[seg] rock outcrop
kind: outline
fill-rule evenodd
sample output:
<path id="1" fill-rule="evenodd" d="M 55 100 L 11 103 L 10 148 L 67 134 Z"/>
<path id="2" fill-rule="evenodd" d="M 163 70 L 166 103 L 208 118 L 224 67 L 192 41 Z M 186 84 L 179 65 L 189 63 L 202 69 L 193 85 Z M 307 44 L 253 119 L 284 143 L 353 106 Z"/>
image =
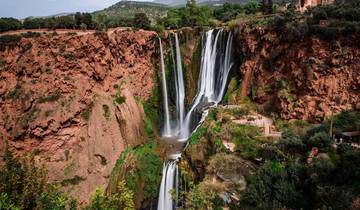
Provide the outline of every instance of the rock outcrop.
<path id="1" fill-rule="evenodd" d="M 116 31 L 108 34 L 100 33 L 79 35 L 69 34 L 43 34 L 39 37 L 33 38 L 22 38 L 16 45 L 5 47 L 0 53 L 0 60 L 2 64 L 0 68 L 0 148 L 2 152 L 6 141 L 12 150 L 18 155 L 24 155 L 32 152 L 39 163 L 44 163 L 49 173 L 49 181 L 60 183 L 70 194 L 79 198 L 81 202 L 86 202 L 96 187 L 106 187 L 109 176 L 119 155 L 127 145 L 133 147 L 143 143 L 147 139 L 144 130 L 144 111 L 139 101 L 148 99 L 154 86 L 153 75 L 152 57 L 155 48 L 153 40 L 156 32 L 138 31 Z"/>
<path id="2" fill-rule="evenodd" d="M 269 29 L 260 27 L 250 30 L 248 26 L 240 26 L 236 32 L 236 39 L 238 53 L 244 56 L 240 71 L 242 79 L 241 92 L 242 97 L 249 96 L 256 102 L 262 105 L 266 112 L 278 112 L 283 119 L 300 119 L 314 121 L 320 121 L 333 113 L 358 108 L 360 101 L 360 51 L 357 40 L 351 35 L 332 41 L 322 39 L 309 34 L 302 37 L 294 32 Z"/>

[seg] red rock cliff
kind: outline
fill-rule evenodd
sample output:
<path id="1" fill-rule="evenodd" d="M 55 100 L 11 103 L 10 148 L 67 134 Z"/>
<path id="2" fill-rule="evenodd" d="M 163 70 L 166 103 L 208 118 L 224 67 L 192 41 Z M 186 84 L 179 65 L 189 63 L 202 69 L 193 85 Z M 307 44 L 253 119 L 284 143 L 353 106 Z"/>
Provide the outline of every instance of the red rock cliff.
<path id="1" fill-rule="evenodd" d="M 272 30 L 264 28 L 251 29 L 246 26 L 240 26 L 236 33 L 237 45 L 238 53 L 244 56 L 240 71 L 242 76 L 241 95 L 250 97 L 256 102 L 262 105 L 266 111 L 275 111 L 279 113 L 283 119 L 301 119 L 315 121 L 320 121 L 333 112 L 339 112 L 343 110 L 360 108 L 360 49 L 357 41 L 354 36 L 349 35 L 334 41 L 324 40 L 308 34 L 304 37 L 295 37 L 290 32 Z"/>
<path id="2" fill-rule="evenodd" d="M 21 155 L 33 152 L 38 163 L 44 163 L 48 169 L 50 181 L 61 183 L 68 192 L 77 197 L 83 202 L 87 200 L 96 187 L 105 187 L 112 169 L 119 155 L 126 145 L 135 146 L 144 142 L 146 138 L 143 132 L 144 120 L 144 111 L 138 99 L 146 100 L 149 96 L 154 83 L 153 78 L 153 69 L 151 60 L 154 49 L 153 39 L 156 33 L 141 31 L 136 32 L 128 31 L 116 31 L 108 34 L 58 35 L 44 34 L 36 38 L 22 38 L 20 42 L 11 47 L 5 47 L 0 53 L 1 64 L 0 69 L 0 148 L 2 152 L 6 139 L 16 154 Z M 125 97 L 125 103 L 115 104 L 114 99 L 117 94 Z"/>

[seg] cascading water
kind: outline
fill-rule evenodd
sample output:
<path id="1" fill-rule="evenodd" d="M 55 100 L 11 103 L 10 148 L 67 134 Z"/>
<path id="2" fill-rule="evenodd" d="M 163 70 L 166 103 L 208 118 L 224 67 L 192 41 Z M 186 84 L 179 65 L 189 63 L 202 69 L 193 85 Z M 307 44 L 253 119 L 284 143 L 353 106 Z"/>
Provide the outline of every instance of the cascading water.
<path id="1" fill-rule="evenodd" d="M 176 92 L 177 98 L 178 120 L 178 129 L 180 129 L 180 131 L 183 127 L 183 123 L 185 115 L 185 107 L 184 103 L 185 97 L 185 91 L 183 75 L 182 66 L 181 56 L 179 44 L 178 36 L 176 33 L 175 35 L 176 63 L 176 68 L 177 72 L 176 76 L 177 80 L 177 94 Z"/>
<path id="2" fill-rule="evenodd" d="M 175 33 L 176 68 L 175 77 L 176 102 L 177 114 L 177 122 L 176 130 L 172 129 L 170 133 L 166 138 L 170 136 L 178 142 L 182 142 L 184 147 L 191 134 L 207 115 L 207 109 L 211 106 L 215 106 L 221 101 L 225 91 L 229 73 L 233 65 L 232 54 L 232 35 L 221 29 L 219 30 L 211 30 L 205 33 L 202 38 L 202 49 L 200 73 L 198 84 L 198 91 L 189 110 L 185 116 L 185 108 L 184 104 L 185 94 L 182 66 L 178 37 Z M 179 174 L 177 164 L 178 160 L 181 156 L 181 152 L 177 152 L 170 154 L 169 161 L 164 164 L 163 175 L 160 188 L 158 206 L 158 210 L 170 210 L 175 209 L 176 205 L 171 195 L 171 191 L 176 190 L 178 193 L 178 178 Z M 164 107 L 169 105 L 167 102 L 164 101 Z M 163 109 L 166 113 L 169 109 L 167 107 Z M 163 56 L 161 56 L 162 62 L 163 65 Z M 163 82 L 164 87 L 167 82 Z M 166 79 L 163 75 L 162 80 Z M 162 46 L 160 51 L 162 52 Z M 163 88 L 165 94 L 165 88 Z"/>
<path id="3" fill-rule="evenodd" d="M 161 38 L 159 38 L 160 51 L 161 57 L 161 63 L 162 77 L 163 95 L 164 113 L 164 121 L 163 136 L 168 136 L 171 134 L 170 119 L 169 109 L 168 100 L 168 95 L 166 78 L 165 69 L 164 58 L 162 45 Z"/>

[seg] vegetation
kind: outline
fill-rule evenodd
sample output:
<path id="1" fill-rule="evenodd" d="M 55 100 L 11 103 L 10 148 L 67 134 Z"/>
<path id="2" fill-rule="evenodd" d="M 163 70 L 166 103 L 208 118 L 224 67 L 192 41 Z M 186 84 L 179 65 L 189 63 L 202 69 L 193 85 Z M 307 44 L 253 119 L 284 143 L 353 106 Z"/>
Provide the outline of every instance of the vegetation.
<path id="1" fill-rule="evenodd" d="M 126 183 L 126 185 L 129 189 L 135 196 L 137 194 L 139 189 L 142 188 L 144 195 L 144 200 L 150 200 L 156 198 L 158 195 L 158 189 L 161 181 L 162 163 L 156 152 L 156 147 L 154 143 L 149 143 L 145 145 L 134 149 L 128 148 L 122 153 L 117 161 L 110 178 L 110 183 L 108 189 L 108 193 L 112 195 L 118 193 L 118 189 L 115 187 L 119 180 L 124 180 Z"/>
<path id="2" fill-rule="evenodd" d="M 6 145 L 3 160 L 6 164 L 0 171 L 0 209 L 7 209 L 15 210 L 26 209 L 53 209 L 57 210 L 64 209 L 77 209 L 77 204 L 75 200 L 71 199 L 65 194 L 59 191 L 57 187 L 47 183 L 47 174 L 45 169 L 36 165 L 33 156 L 27 157 L 20 159 L 15 157 Z"/>
<path id="3" fill-rule="evenodd" d="M 108 120 L 110 119 L 110 115 L 111 115 L 109 106 L 105 104 L 101 107 L 103 107 L 104 115 L 105 119 Z"/>
<path id="4" fill-rule="evenodd" d="M 321 126 L 314 126 L 300 121 L 289 124 L 281 123 L 285 127 L 281 138 L 277 141 L 265 141 L 260 138 L 260 132 L 256 127 L 245 125 L 233 125 L 224 117 L 231 112 L 219 109 L 215 111 L 211 110 L 208 118 L 195 134 L 191 137 L 195 139 L 203 138 L 207 139 L 207 146 L 203 145 L 196 141 L 188 146 L 187 153 L 192 152 L 197 153 L 201 151 L 205 152 L 205 159 L 202 164 L 206 167 L 206 173 L 196 170 L 201 166 L 199 162 L 191 162 L 198 155 L 192 153 L 188 160 L 196 169 L 186 169 L 194 172 L 185 171 L 184 174 L 195 173 L 202 173 L 198 180 L 191 178 L 187 187 L 187 192 L 182 191 L 180 199 L 181 206 L 187 209 L 216 209 L 218 204 L 221 207 L 227 205 L 234 209 L 350 209 L 360 192 L 358 181 L 360 177 L 359 158 L 360 150 L 347 144 L 340 144 L 336 149 L 332 146 L 335 142 L 329 137 L 330 121 L 325 121 Z M 359 130 L 360 112 L 344 112 L 333 117 L 333 131 L 338 134 L 344 131 L 350 131 Z M 245 190 L 225 182 L 219 181 L 213 182 L 211 176 L 219 174 L 223 175 L 232 173 L 241 174 L 246 177 L 246 186 Z M 220 135 L 224 139 L 231 139 L 230 141 L 235 143 L 237 151 L 229 154 L 229 150 L 211 150 L 210 148 L 216 145 L 216 138 Z M 242 199 L 235 205 L 231 204 L 224 204 L 225 200 L 218 199 L 216 195 L 225 192 L 224 187 L 225 183 L 228 191 L 235 192 Z M 241 165 L 241 160 L 252 160 L 258 163 L 255 173 L 246 173 Z M 314 148 L 318 149 L 319 154 L 311 156 L 309 154 Z M 215 127 L 221 126 L 220 133 Z M 225 136 L 230 131 L 231 136 Z M 200 131 L 202 127 L 208 128 Z"/>

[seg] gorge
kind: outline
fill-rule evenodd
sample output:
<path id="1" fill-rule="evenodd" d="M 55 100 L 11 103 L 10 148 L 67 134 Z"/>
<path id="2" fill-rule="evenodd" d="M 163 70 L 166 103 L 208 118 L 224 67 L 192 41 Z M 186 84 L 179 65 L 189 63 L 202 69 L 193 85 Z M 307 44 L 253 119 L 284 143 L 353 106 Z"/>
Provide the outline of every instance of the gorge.
<path id="1" fill-rule="evenodd" d="M 204 20 L 175 16 L 198 8 L 187 5 L 187 9 L 178 8 L 170 11 L 160 22 L 167 26 L 166 30 L 159 28 L 112 28 L 102 31 L 37 29 L 31 32 L 11 31 L 0 35 L 0 204 L 11 210 L 24 209 L 156 209 L 160 210 L 185 209 L 357 209 L 360 205 L 359 171 L 360 89 L 360 33 L 355 16 L 336 13 L 337 7 L 325 6 L 326 16 L 315 10 L 311 16 L 291 15 L 288 11 L 268 16 L 250 14 L 247 6 L 236 20 L 210 25 L 197 26 L 193 21 Z M 229 15 L 225 4 L 223 13 L 214 13 L 217 17 Z M 353 20 L 346 26 L 339 14 Z M 352 12 L 353 8 L 345 7 L 339 10 Z"/>

